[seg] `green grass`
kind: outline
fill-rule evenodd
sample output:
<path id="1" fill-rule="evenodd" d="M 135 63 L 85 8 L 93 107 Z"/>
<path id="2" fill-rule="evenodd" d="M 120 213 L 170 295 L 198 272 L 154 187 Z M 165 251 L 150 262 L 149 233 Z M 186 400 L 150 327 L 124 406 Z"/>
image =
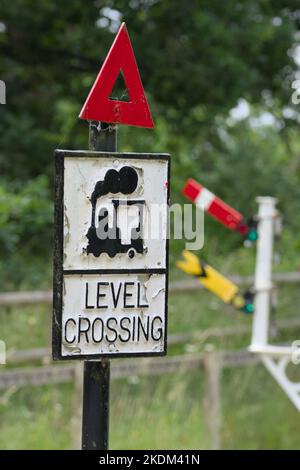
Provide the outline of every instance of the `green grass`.
<path id="1" fill-rule="evenodd" d="M 36 387 L 38 388 L 25 387 L 16 391 L 12 390 L 2 392 L 0 400 L 0 413 L 1 417 L 0 426 L 0 448 L 5 450 L 12 449 L 66 449 L 70 447 L 70 428 L 72 385 L 60 385 L 59 387 L 54 386 Z"/>
<path id="2" fill-rule="evenodd" d="M 113 382 L 111 404 L 112 408 L 111 427 L 111 447 L 117 449 L 163 449 L 183 449 L 204 448 L 209 445 L 203 421 L 203 410 L 199 398 L 202 392 L 203 382 L 201 374 L 174 374 L 159 378 L 135 378 L 127 383 Z"/>
<path id="3" fill-rule="evenodd" d="M 0 313 L 1 317 L 1 337 L 6 343 L 7 350 L 16 349 L 28 349 L 38 347 L 45 347 L 50 344 L 51 326 L 51 318 L 50 307 L 46 305 L 30 306 L 27 305 L 23 307 L 20 306 L 12 308 L 2 308 Z"/>
<path id="4" fill-rule="evenodd" d="M 226 370 L 223 374 L 223 424 L 222 441 L 224 449 L 300 449 L 298 436 L 300 431 L 300 423 L 299 414 L 281 389 L 262 365 Z"/>
<path id="5" fill-rule="evenodd" d="M 131 449 L 206 449 L 211 445 L 203 407 L 204 374 L 200 369 L 185 373 L 177 373 L 155 378 L 130 377 L 126 380 L 113 381 L 111 386 L 110 448 Z M 226 449 L 284 449 L 299 448 L 300 421 L 299 414 L 262 365 L 242 368 L 224 369 L 222 379 L 222 446 Z M 0 449 L 65 449 L 74 447 L 74 435 L 79 435 L 72 420 L 74 409 L 73 399 L 74 393 L 73 383 L 30 388 L 12 389 L 0 392 Z M 251 325 L 250 318 L 225 306 L 210 294 L 202 290 L 197 292 L 174 294 L 170 295 L 169 312 L 169 334 L 199 330 L 218 326 Z M 50 344 L 50 308 L 43 306 L 26 307 L 22 308 L 6 309 L 1 310 L 1 339 L 5 339 L 8 349 L 24 349 L 34 347 L 43 347 Z M 169 347 L 169 354 L 174 354 L 203 351 L 208 342 L 220 350 L 245 348 L 249 343 L 249 334 L 237 338 L 209 339 L 205 342 L 173 347 Z M 277 318 L 296 316 L 300 298 L 299 286 L 284 286 L 279 289 L 279 302 Z M 289 340 L 300 338 L 300 330 L 284 332 L 277 340 Z"/>

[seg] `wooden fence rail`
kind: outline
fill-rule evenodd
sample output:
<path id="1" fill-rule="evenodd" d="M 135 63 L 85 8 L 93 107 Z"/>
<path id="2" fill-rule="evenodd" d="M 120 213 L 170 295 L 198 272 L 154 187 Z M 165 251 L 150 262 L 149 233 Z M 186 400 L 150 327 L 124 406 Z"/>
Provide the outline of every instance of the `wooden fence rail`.
<path id="1" fill-rule="evenodd" d="M 14 292 L 0 293 L 0 306 L 7 306 L 31 304 L 39 304 L 41 303 L 52 304 L 52 293 L 51 289 L 46 291 L 36 291 Z M 169 292 L 175 293 L 184 291 L 188 291 L 202 289 L 205 287 L 196 280 L 182 280 L 171 282 L 169 286 Z M 300 283 L 300 272 L 288 272 L 286 273 L 277 273 L 273 274 L 273 281 L 276 283 Z M 253 276 L 235 276 L 228 276 L 235 283 L 242 286 L 252 284 L 254 280 Z"/>
<path id="2" fill-rule="evenodd" d="M 249 326 L 245 325 L 233 327 L 222 327 L 224 328 L 217 327 L 185 333 L 169 335 L 168 340 L 168 345 L 175 345 L 191 343 L 199 343 L 207 341 L 210 338 L 223 338 L 235 336 L 250 335 L 251 330 Z M 51 350 L 48 348 L 32 348 L 34 349 L 18 350 L 9 350 L 6 355 L 7 364 L 9 365 L 26 363 L 31 362 L 41 362 L 46 365 L 52 361 L 51 356 Z M 300 327 L 300 318 L 288 318 L 279 320 L 275 323 L 278 330 L 292 330 Z"/>
<path id="3" fill-rule="evenodd" d="M 176 356 L 153 358 L 145 358 L 125 360 L 115 360 L 112 364 L 112 378 L 117 379 L 126 378 L 130 376 L 158 376 L 173 373 L 179 373 L 204 367 L 205 359 L 209 353 L 188 354 Z M 23 367 L 4 370 L 0 371 L 0 391 L 11 387 L 18 388 L 24 386 L 39 386 L 56 383 L 54 384 L 69 382 L 73 380 L 76 366 L 76 363 L 63 365 L 52 365 L 29 367 Z M 214 352 L 214 355 L 220 358 L 223 368 L 249 365 L 258 363 L 260 358 L 246 350 L 237 351 Z"/>

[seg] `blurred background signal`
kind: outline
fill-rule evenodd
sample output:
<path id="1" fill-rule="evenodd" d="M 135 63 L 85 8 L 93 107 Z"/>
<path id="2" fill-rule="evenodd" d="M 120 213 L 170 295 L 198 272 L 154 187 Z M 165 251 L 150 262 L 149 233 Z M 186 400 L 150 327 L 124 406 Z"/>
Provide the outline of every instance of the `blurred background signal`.
<path id="1" fill-rule="evenodd" d="M 239 232 L 247 240 L 253 242 L 257 240 L 257 223 L 254 217 L 253 217 L 247 221 L 242 214 L 227 204 L 214 194 L 195 180 L 191 178 L 187 180 L 187 181 L 182 191 L 184 195 L 194 203 L 197 207 L 210 214 L 214 218 L 231 230 Z"/>
<path id="2" fill-rule="evenodd" d="M 199 259 L 194 253 L 184 250 L 182 253 L 183 259 L 178 261 L 176 263 L 179 268 L 188 274 L 196 276 L 200 283 L 226 303 L 231 303 L 236 308 L 246 313 L 254 313 L 253 295 L 249 291 L 244 295 L 240 294 L 238 286 L 213 268 Z"/>

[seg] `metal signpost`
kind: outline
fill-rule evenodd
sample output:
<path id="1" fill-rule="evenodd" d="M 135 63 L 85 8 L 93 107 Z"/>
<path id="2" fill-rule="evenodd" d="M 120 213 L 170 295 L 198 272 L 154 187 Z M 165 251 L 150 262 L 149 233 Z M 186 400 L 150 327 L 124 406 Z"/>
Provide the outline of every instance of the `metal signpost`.
<path id="1" fill-rule="evenodd" d="M 82 449 L 87 449 L 97 448 L 105 450 L 108 448 L 109 426 L 109 403 L 110 381 L 110 363 L 108 359 L 104 358 L 99 361 L 84 361 L 83 392 L 82 427 Z M 89 146 L 90 150 L 99 151 L 117 151 L 117 130 L 116 126 L 103 123 L 99 123 L 96 121 L 91 121 L 89 127 Z M 95 420 L 95 416 L 99 418 Z"/>
<path id="2" fill-rule="evenodd" d="M 123 23 L 79 116 L 90 121 L 89 151 L 56 150 L 55 158 L 55 228 L 53 344 L 53 360 L 84 360 L 83 410 L 82 429 L 82 449 L 108 449 L 110 357 L 153 356 L 166 354 L 167 338 L 168 246 L 168 214 L 170 157 L 166 154 L 117 153 L 116 123 L 126 124 L 153 128 L 153 123 L 144 93 L 126 28 Z M 121 69 L 130 97 L 129 103 L 108 98 Z"/>

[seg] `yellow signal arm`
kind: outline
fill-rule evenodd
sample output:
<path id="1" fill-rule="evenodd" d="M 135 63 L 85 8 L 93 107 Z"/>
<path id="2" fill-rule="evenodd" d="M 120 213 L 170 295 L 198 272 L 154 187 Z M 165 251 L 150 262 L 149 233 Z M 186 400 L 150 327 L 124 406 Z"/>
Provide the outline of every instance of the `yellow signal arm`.
<path id="1" fill-rule="evenodd" d="M 205 286 L 209 290 L 224 301 L 226 303 L 234 302 L 242 305 L 244 303 L 243 298 L 237 297 L 238 290 L 238 286 L 210 266 L 200 261 L 198 257 L 190 251 L 184 250 L 182 253 L 183 259 L 176 263 L 179 268 L 188 274 L 196 276 L 199 282 Z M 237 304 L 236 307 L 240 308 Z"/>

